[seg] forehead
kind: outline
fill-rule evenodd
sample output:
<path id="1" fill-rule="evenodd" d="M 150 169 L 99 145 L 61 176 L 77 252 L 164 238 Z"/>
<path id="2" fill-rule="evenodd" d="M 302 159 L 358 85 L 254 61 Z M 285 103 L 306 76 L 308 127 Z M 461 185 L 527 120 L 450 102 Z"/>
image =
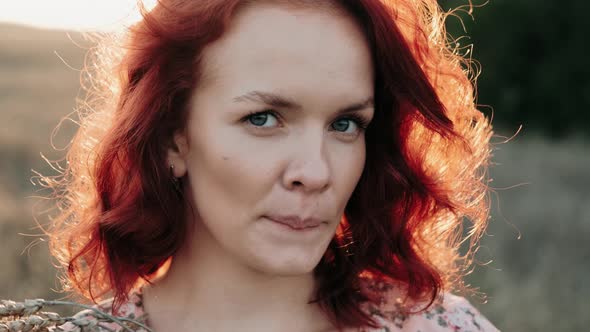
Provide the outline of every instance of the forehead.
<path id="1" fill-rule="evenodd" d="M 207 80 L 207 86 L 212 89 L 222 89 L 228 93 L 236 93 L 245 89 L 245 85 L 262 85 L 267 88 L 297 89 L 301 88 L 329 90 L 334 91 L 356 89 L 361 94 L 371 93 L 373 72 L 370 51 L 364 36 L 354 20 L 345 14 L 318 8 L 297 8 L 264 2 L 239 9 L 229 27 L 222 37 L 205 48 L 202 58 L 202 70 Z"/>

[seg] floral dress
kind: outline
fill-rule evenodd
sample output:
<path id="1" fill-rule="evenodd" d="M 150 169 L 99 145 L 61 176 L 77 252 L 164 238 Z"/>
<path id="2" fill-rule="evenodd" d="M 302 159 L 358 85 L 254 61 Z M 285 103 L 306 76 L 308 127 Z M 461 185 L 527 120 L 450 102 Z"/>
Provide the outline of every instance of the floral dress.
<path id="1" fill-rule="evenodd" d="M 362 278 L 361 286 L 364 291 L 378 293 L 382 301 L 378 305 L 367 302 L 360 305 L 361 309 L 370 314 L 380 326 L 379 328 L 368 328 L 360 329 L 359 332 L 447 332 L 451 331 L 474 332 L 478 331 L 489 332 L 499 331 L 474 307 L 464 298 L 448 293 L 443 294 L 428 310 L 415 314 L 405 314 L 402 310 L 401 298 L 397 297 L 396 289 L 390 284 Z M 131 291 L 128 301 L 119 310 L 117 317 L 124 319 L 130 319 L 141 322 L 147 327 L 146 315 L 143 308 L 142 289 Z M 106 331 L 122 332 L 126 331 L 147 332 L 145 328 L 129 323 L 129 329 L 122 328 L 119 324 L 100 322 L 101 331 Z M 70 322 L 55 328 L 54 332 L 62 331 L 71 332 L 82 331 Z M 95 308 L 112 315 L 111 306 L 112 298 L 98 304 Z M 83 317 L 87 315 L 91 321 L 93 318 L 88 309 L 78 313 L 76 317 Z"/>

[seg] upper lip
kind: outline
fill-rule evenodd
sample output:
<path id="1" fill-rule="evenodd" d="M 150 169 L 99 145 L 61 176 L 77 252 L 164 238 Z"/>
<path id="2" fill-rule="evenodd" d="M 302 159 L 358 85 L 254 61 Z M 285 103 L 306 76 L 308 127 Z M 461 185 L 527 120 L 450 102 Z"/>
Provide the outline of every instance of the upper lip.
<path id="1" fill-rule="evenodd" d="M 296 215 L 266 215 L 268 218 L 291 227 L 295 229 L 301 229 L 306 228 L 315 227 L 322 223 L 322 219 L 311 217 L 306 218 L 302 218 Z"/>

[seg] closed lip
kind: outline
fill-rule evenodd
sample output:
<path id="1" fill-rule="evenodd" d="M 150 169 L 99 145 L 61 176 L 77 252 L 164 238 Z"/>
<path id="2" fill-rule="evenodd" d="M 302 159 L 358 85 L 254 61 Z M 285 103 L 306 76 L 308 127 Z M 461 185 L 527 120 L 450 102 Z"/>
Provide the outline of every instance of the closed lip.
<path id="1" fill-rule="evenodd" d="M 302 218 L 296 215 L 289 215 L 285 216 L 281 215 L 266 215 L 267 218 L 279 223 L 289 226 L 294 229 L 300 229 L 311 228 L 319 226 L 322 222 L 322 220 L 318 218 L 310 217 L 306 218 Z"/>

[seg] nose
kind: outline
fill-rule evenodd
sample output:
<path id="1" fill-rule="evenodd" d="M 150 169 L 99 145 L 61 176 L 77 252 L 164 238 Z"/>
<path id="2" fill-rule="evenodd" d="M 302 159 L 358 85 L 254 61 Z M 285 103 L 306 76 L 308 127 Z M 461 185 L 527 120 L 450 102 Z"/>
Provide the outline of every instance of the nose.
<path id="1" fill-rule="evenodd" d="M 283 178 L 284 186 L 290 190 L 300 189 L 306 192 L 321 191 L 328 187 L 331 180 L 330 167 L 324 141 L 323 135 L 313 135 L 307 134 L 299 138 L 293 143 L 293 151 L 291 159 L 285 172 Z"/>

